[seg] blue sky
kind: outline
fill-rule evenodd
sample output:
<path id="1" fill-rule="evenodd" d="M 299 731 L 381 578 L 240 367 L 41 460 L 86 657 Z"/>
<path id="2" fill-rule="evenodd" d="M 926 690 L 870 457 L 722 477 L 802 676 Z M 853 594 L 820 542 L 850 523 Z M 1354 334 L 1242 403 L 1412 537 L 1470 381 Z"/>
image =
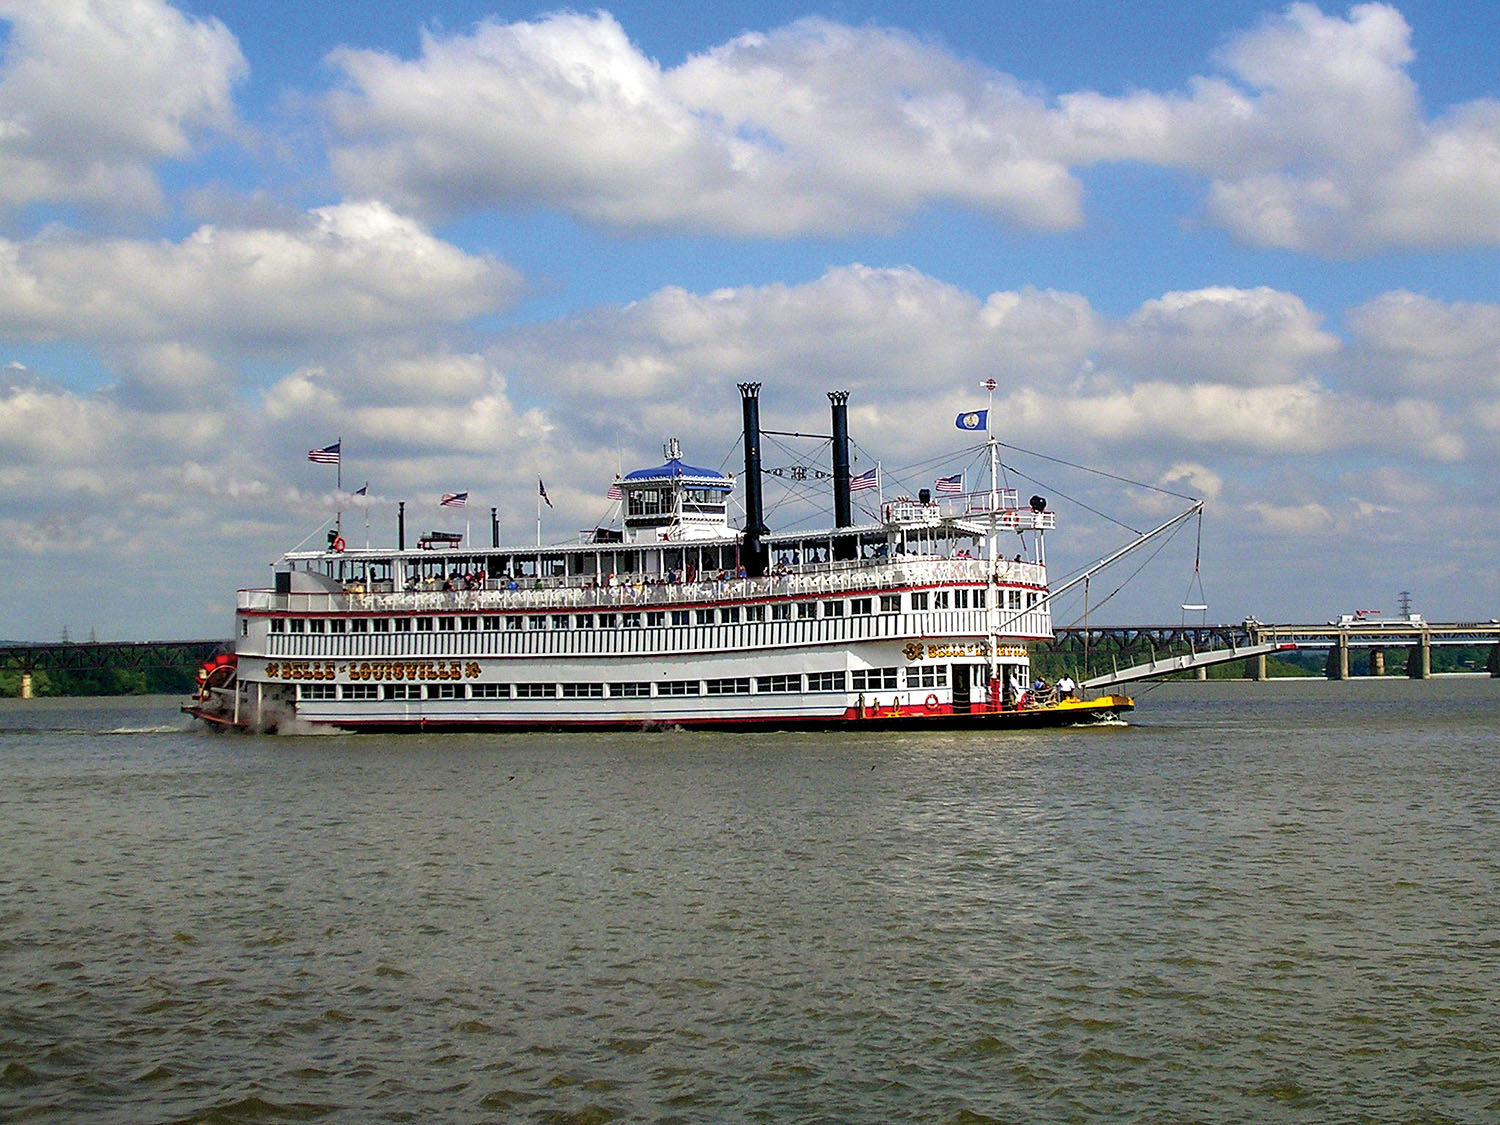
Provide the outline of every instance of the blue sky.
<path id="1" fill-rule="evenodd" d="M 549 538 L 567 538 L 610 513 L 602 495 L 614 470 L 653 463 L 671 435 L 697 464 L 734 464 L 739 380 L 761 380 L 768 426 L 822 429 L 828 388 L 848 388 L 862 465 L 879 459 L 894 490 L 968 463 L 951 418 L 994 376 L 1003 440 L 1208 499 L 1201 576 L 1213 619 L 1320 620 L 1354 608 L 1394 608 L 1401 589 L 1432 619 L 1500 617 L 1494 522 L 1500 495 L 1500 105 L 1492 56 L 1500 21 L 1494 5 L 1183 3 L 941 6 L 915 3 L 617 4 L 592 10 L 472 3 L 0 0 L 0 567 L 0 637 L 210 637 L 227 629 L 234 587 L 262 582 L 273 559 L 348 506 L 305 450 L 344 438 L 347 482 L 370 483 L 366 513 L 376 542 L 392 539 L 396 502 L 439 527 L 438 495 L 468 489 L 485 525 L 495 505 L 509 543 L 533 536 L 535 476 L 549 480 Z M 1120 531 L 1083 504 L 1143 527 L 1160 515 L 1156 499 L 1017 465 L 1066 497 L 1049 556 L 1061 572 L 1117 545 Z M 1110 604 L 1115 621 L 1174 620 L 1192 562 L 1178 543 L 1163 560 L 1168 576 Z"/>

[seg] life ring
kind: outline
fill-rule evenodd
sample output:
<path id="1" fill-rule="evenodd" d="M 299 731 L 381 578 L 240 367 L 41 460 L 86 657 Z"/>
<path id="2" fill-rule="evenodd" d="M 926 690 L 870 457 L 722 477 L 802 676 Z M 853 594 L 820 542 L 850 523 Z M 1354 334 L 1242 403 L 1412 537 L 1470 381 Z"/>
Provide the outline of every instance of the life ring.
<path id="1" fill-rule="evenodd" d="M 939 705 L 939 698 L 934 692 L 926 697 L 925 704 L 927 710 L 932 711 L 936 710 Z"/>
<path id="2" fill-rule="evenodd" d="M 341 536 L 336 536 L 332 542 L 331 547 L 334 552 L 343 552 L 346 547 L 345 539 Z"/>

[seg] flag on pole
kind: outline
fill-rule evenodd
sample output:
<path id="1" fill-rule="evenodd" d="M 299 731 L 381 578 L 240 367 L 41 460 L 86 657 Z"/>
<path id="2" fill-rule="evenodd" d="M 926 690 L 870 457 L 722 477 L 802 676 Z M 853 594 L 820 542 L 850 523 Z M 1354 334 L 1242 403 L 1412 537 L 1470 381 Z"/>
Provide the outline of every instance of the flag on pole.
<path id="1" fill-rule="evenodd" d="M 938 494 L 953 495 L 961 495 L 963 491 L 962 482 L 962 473 L 937 479 L 935 483 L 935 490 Z"/>
<path id="2" fill-rule="evenodd" d="M 444 494 L 440 502 L 440 506 L 453 507 L 463 507 L 467 505 L 468 497 L 468 492 L 466 492 Z"/>
<path id="3" fill-rule="evenodd" d="M 554 507 L 548 496 L 543 482 L 541 478 L 539 478 L 539 498 L 545 502 L 549 508 Z"/>
<path id="4" fill-rule="evenodd" d="M 341 461 L 341 440 L 325 447 L 308 451 L 307 459 L 312 462 L 323 464 L 339 465 Z"/>
<path id="5" fill-rule="evenodd" d="M 621 500 L 623 496 L 622 484 L 618 476 L 610 486 L 607 493 L 607 499 L 614 501 Z"/>
<path id="6" fill-rule="evenodd" d="M 367 483 L 359 489 L 355 491 L 352 495 L 357 496 L 368 496 L 368 483 Z"/>
<path id="7" fill-rule="evenodd" d="M 857 492 L 876 489 L 878 485 L 878 466 L 851 478 L 849 487 L 851 494 Z"/>
<path id="8" fill-rule="evenodd" d="M 987 417 L 989 413 L 988 409 L 961 413 L 957 415 L 955 423 L 956 427 L 961 430 L 978 431 L 987 429 Z"/>

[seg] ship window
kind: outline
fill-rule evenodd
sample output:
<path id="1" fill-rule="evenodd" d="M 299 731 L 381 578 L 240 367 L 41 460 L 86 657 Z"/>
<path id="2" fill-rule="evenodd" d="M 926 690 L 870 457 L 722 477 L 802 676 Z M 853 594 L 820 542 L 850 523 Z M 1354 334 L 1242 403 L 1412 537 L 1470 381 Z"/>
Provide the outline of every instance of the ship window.
<path id="1" fill-rule="evenodd" d="M 851 599 L 849 605 L 849 611 L 851 615 L 867 615 L 873 613 L 873 602 L 871 598 L 866 597 Z"/>
<path id="2" fill-rule="evenodd" d="M 777 675 L 756 677 L 756 689 L 758 693 L 793 693 L 801 691 L 801 675 Z"/>
<path id="3" fill-rule="evenodd" d="M 505 629 L 515 631 L 521 630 L 523 626 L 523 618 L 518 615 L 511 615 L 506 617 L 505 622 Z"/>
<path id="4" fill-rule="evenodd" d="M 382 686 L 383 698 L 387 700 L 412 699 L 419 699 L 421 690 L 420 685 L 412 684 L 387 684 Z"/>
<path id="5" fill-rule="evenodd" d="M 480 627 L 480 618 L 472 616 L 466 616 L 461 619 L 462 627 L 465 631 L 478 631 Z"/>
<path id="6" fill-rule="evenodd" d="M 743 678 L 733 678 L 711 679 L 706 682 L 706 695 L 715 695 L 749 694 L 750 690 L 750 682 L 749 677 Z"/>
<path id="7" fill-rule="evenodd" d="M 329 619 L 328 628 L 330 633 L 344 633 L 346 630 L 346 620 L 339 618 Z"/>
<path id="8" fill-rule="evenodd" d="M 396 632 L 411 632 L 413 627 L 411 618 L 405 617 L 398 617 L 393 620 L 393 630 Z"/>
<path id="9" fill-rule="evenodd" d="M 641 614 L 638 612 L 626 612 L 621 615 L 621 627 L 626 628 L 639 628 L 641 625 Z"/>
<path id="10" fill-rule="evenodd" d="M 556 614 L 551 617 L 552 628 L 560 630 L 567 630 L 570 626 L 570 617 L 566 614 Z"/>
<path id="11" fill-rule="evenodd" d="M 662 611 L 648 611 L 646 615 L 646 623 L 647 627 L 656 628 L 665 626 L 665 613 Z"/>
<path id="12" fill-rule="evenodd" d="M 830 600 L 822 603 L 822 615 L 825 617 L 840 617 L 844 615 L 844 604 L 842 600 Z"/>
<path id="13" fill-rule="evenodd" d="M 547 618 L 543 615 L 531 615 L 527 617 L 527 628 L 534 630 L 544 630 L 547 626 Z"/>
<path id="14" fill-rule="evenodd" d="M 953 590 L 954 607 L 958 609 L 965 609 L 969 607 L 970 597 L 970 591 L 966 589 Z"/>
<path id="15" fill-rule="evenodd" d="M 429 684 L 426 688 L 426 698 L 431 699 L 462 699 L 467 697 L 466 685 L 450 683 L 446 684 Z"/>
<path id="16" fill-rule="evenodd" d="M 473 698 L 482 698 L 489 699 L 510 697 L 510 684 L 499 684 L 485 683 L 471 685 L 471 694 Z"/>
<path id="17" fill-rule="evenodd" d="M 617 625 L 617 615 L 612 613 L 600 613 L 598 619 L 600 628 L 615 628 Z"/>
<path id="18" fill-rule="evenodd" d="M 609 684 L 609 693 L 610 697 L 627 698 L 635 698 L 650 697 L 650 682 L 621 682 Z"/>
<path id="19" fill-rule="evenodd" d="M 933 608 L 939 610 L 944 610 L 949 608 L 950 599 L 948 591 L 937 591 L 933 593 Z"/>
<path id="20" fill-rule="evenodd" d="M 987 603 L 987 592 L 982 589 L 977 589 L 973 591 L 973 603 L 975 608 L 985 608 Z"/>
<path id="21" fill-rule="evenodd" d="M 839 672 L 809 673 L 807 679 L 807 688 L 808 692 L 823 691 L 845 691 L 845 672 Z"/>
<path id="22" fill-rule="evenodd" d="M 690 613 L 686 610 L 673 610 L 671 613 L 671 623 L 675 626 L 681 626 L 689 624 L 690 620 Z"/>
<path id="23" fill-rule="evenodd" d="M 574 682 L 561 684 L 562 698 L 602 698 L 604 693 L 604 684 L 595 682 Z"/>
<path id="24" fill-rule="evenodd" d="M 911 595 L 911 609 L 915 612 L 925 611 L 929 609 L 930 597 L 929 593 L 925 591 L 913 592 Z"/>
<path id="25" fill-rule="evenodd" d="M 375 684 L 348 684 L 341 687 L 342 698 L 346 700 L 373 700 L 379 697 L 380 686 Z"/>
<path id="26" fill-rule="evenodd" d="M 241 618 L 240 623 L 240 637 L 248 637 L 248 618 Z"/>
<path id="27" fill-rule="evenodd" d="M 745 606 L 745 619 L 749 622 L 763 622 L 766 618 L 766 607 L 762 605 Z"/>
<path id="28" fill-rule="evenodd" d="M 336 698 L 336 685 L 330 684 L 299 684 L 298 689 L 298 698 L 306 700 L 324 700 Z"/>
<path id="29" fill-rule="evenodd" d="M 322 619 L 310 619 L 307 624 L 309 633 L 322 634 L 325 630 L 325 621 Z"/>
<path id="30" fill-rule="evenodd" d="M 421 632 L 431 632 L 434 628 L 434 619 L 430 617 L 419 617 L 415 619 L 415 630 Z"/>
<path id="31" fill-rule="evenodd" d="M 664 681 L 657 684 L 657 696 L 687 696 L 700 694 L 700 685 L 698 681 L 692 680 L 681 680 L 677 681 Z"/>
<path id="32" fill-rule="evenodd" d="M 886 594 L 880 596 L 880 612 L 885 613 L 899 613 L 901 608 L 901 594 Z"/>
<path id="33" fill-rule="evenodd" d="M 367 633 L 369 630 L 369 623 L 368 619 L 362 618 L 354 618 L 349 623 L 349 631 L 353 633 Z"/>
<path id="34" fill-rule="evenodd" d="M 725 607 L 720 612 L 720 620 L 722 623 L 729 624 L 739 623 L 741 612 L 740 607 Z"/>
<path id="35" fill-rule="evenodd" d="M 280 633 L 285 632 L 286 619 L 274 618 L 269 621 L 269 632 L 274 633 Z"/>
<path id="36" fill-rule="evenodd" d="M 929 689 L 946 687 L 948 683 L 948 666 L 943 664 L 908 667 L 907 672 L 907 687 L 915 689 Z"/>
<path id="37" fill-rule="evenodd" d="M 305 631 L 306 625 L 305 621 L 299 618 L 289 620 L 289 631 L 293 633 L 301 633 Z"/>
<path id="38" fill-rule="evenodd" d="M 452 617 L 442 617 L 437 619 L 437 626 L 440 631 L 455 631 L 456 627 L 456 619 Z"/>
<path id="39" fill-rule="evenodd" d="M 555 698 L 556 694 L 555 684 L 545 683 L 520 683 L 515 685 L 516 699 Z"/>
<path id="40" fill-rule="evenodd" d="M 371 631 L 376 632 L 389 632 L 391 628 L 391 619 L 377 618 L 371 620 Z"/>
<path id="41" fill-rule="evenodd" d="M 797 616 L 799 619 L 812 618 L 816 617 L 816 603 L 812 602 L 797 602 Z"/>
<path id="42" fill-rule="evenodd" d="M 590 629 L 594 628 L 594 616 L 591 614 L 579 614 L 576 618 L 576 627 L 580 629 Z"/>
<path id="43" fill-rule="evenodd" d="M 771 615 L 773 620 L 788 620 L 791 615 L 791 603 L 774 603 L 771 607 Z"/>
<path id="44" fill-rule="evenodd" d="M 502 627 L 502 618 L 499 616 L 485 616 L 483 619 L 483 629 L 486 631 L 499 631 Z"/>
<path id="45" fill-rule="evenodd" d="M 699 609 L 695 611 L 697 624 L 712 624 L 714 620 L 714 611 L 711 609 Z"/>
<path id="46" fill-rule="evenodd" d="M 897 687 L 898 669 L 894 667 L 870 669 L 857 669 L 850 672 L 851 690 L 855 691 L 876 690 L 893 690 Z"/>

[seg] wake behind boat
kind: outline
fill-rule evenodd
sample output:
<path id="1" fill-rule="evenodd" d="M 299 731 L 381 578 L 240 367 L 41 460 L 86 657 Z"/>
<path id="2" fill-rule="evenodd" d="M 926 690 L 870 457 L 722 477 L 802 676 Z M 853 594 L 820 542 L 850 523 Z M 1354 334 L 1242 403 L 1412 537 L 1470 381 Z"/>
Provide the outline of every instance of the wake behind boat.
<path id="1" fill-rule="evenodd" d="M 204 666 L 198 692 L 184 710 L 212 726 L 262 732 L 325 728 L 352 731 L 523 729 L 1029 728 L 1111 720 L 1135 706 L 1125 695 L 1086 699 L 1032 691 L 1028 644 L 1053 637 L 1046 569 L 1045 535 L 1057 522 L 1041 496 L 1021 505 L 1016 490 L 999 486 L 998 443 L 989 435 L 990 487 L 966 494 L 948 477 L 931 490 L 880 501 L 874 522 L 854 523 L 852 493 L 877 486 L 873 474 L 851 478 L 846 392 L 831 392 L 833 526 L 818 531 L 773 533 L 764 525 L 758 383 L 741 384 L 745 462 L 743 527 L 728 523 L 733 477 L 685 463 L 674 439 L 662 464 L 619 479 L 623 529 L 597 529 L 568 544 L 519 549 L 475 549 L 456 535 L 433 533 L 407 548 L 403 522 L 396 549 L 353 549 L 330 530 L 328 549 L 285 554 L 271 589 L 244 589 L 238 595 L 234 651 Z M 1197 505 L 1124 548 L 1128 550 L 1187 518 Z M 958 418 L 959 429 L 984 429 L 985 411 Z"/>

